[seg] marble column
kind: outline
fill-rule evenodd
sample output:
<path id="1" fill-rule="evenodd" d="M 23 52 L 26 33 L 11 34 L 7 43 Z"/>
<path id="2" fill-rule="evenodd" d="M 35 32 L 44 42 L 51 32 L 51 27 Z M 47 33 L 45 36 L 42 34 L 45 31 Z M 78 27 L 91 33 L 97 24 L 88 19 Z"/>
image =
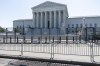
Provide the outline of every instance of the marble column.
<path id="1" fill-rule="evenodd" d="M 34 26 L 36 29 L 36 19 L 37 15 L 35 11 L 34 16 Z"/>
<path id="2" fill-rule="evenodd" d="M 54 11 L 54 28 L 56 28 L 56 11 Z"/>
<path id="3" fill-rule="evenodd" d="M 35 28 L 37 28 L 37 13 L 36 11 L 36 15 L 35 18 L 36 16 L 35 21 Z"/>
<path id="4" fill-rule="evenodd" d="M 43 12 L 41 12 L 41 28 L 43 28 Z"/>
<path id="5" fill-rule="evenodd" d="M 63 9 L 63 21 L 65 25 L 66 16 L 65 18 L 65 11 Z"/>
<path id="6" fill-rule="evenodd" d="M 50 13 L 50 19 L 49 17 L 50 25 L 50 29 L 52 26 L 52 11 L 48 12 Z"/>
<path id="7" fill-rule="evenodd" d="M 37 18 L 36 22 L 37 20 L 36 25 L 37 23 L 37 29 L 39 26 L 39 13 L 37 11 Z"/>
<path id="8" fill-rule="evenodd" d="M 66 25 L 65 21 L 66 19 L 65 15 L 65 11 L 63 9 L 63 24 L 62 24 L 64 29 L 66 27 L 65 25 Z M 65 29 L 62 30 L 64 31 L 62 32 L 66 33 Z"/>
<path id="9" fill-rule="evenodd" d="M 38 17 L 38 28 L 41 28 L 41 12 L 37 13 L 39 14 Z"/>
<path id="10" fill-rule="evenodd" d="M 47 28 L 47 12 L 45 12 L 45 28 Z"/>
<path id="11" fill-rule="evenodd" d="M 58 22 L 59 20 L 58 25 L 59 29 L 61 26 L 60 27 L 61 23 L 61 11 L 58 11 L 59 14 L 58 15 L 59 19 Z"/>
<path id="12" fill-rule="evenodd" d="M 42 28 L 45 28 L 45 12 L 42 13 L 43 16 L 42 19 L 43 17 L 42 22 Z"/>
<path id="13" fill-rule="evenodd" d="M 33 23 L 32 27 L 35 27 L 35 12 L 33 12 Z"/>

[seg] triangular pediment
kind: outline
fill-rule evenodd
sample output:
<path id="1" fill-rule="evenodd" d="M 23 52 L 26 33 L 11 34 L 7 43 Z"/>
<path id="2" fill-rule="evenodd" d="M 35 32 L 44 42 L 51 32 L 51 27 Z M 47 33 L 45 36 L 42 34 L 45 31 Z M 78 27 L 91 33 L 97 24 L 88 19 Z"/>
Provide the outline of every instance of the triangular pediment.
<path id="1" fill-rule="evenodd" d="M 47 1 L 34 7 L 32 7 L 32 10 L 37 9 L 39 9 L 51 7 L 51 8 L 56 7 L 66 7 L 66 5 L 53 2 Z"/>

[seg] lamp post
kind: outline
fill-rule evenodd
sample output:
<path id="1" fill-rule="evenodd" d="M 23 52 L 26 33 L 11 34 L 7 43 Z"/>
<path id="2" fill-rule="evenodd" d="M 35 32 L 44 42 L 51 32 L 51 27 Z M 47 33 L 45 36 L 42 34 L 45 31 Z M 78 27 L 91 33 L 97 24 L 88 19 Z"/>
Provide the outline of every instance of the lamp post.
<path id="1" fill-rule="evenodd" d="M 48 20 L 48 24 L 49 34 L 49 44 L 50 42 L 50 22 Z"/>
<path id="2" fill-rule="evenodd" d="M 78 44 L 77 39 L 77 28 L 79 27 L 76 27 L 75 31 L 76 29 L 76 41 Z"/>
<path id="3" fill-rule="evenodd" d="M 40 30 L 41 42 L 42 44 L 42 28 L 40 28 Z"/>
<path id="4" fill-rule="evenodd" d="M 49 59 L 53 60 L 54 56 L 54 44 L 52 44 L 50 41 L 50 21 L 48 21 L 48 25 L 49 33 L 49 45 L 51 43 L 51 54 L 51 58 Z"/>
<path id="5" fill-rule="evenodd" d="M 66 43 L 68 43 L 68 26 L 66 29 L 66 35 L 67 33 L 66 38 Z"/>
<path id="6" fill-rule="evenodd" d="M 86 27 L 85 18 L 82 19 L 83 23 L 83 26 L 81 31 L 81 35 L 85 36 L 82 38 L 87 39 L 87 36 L 86 38 L 87 32 Z M 85 32 L 83 31 L 86 30 Z M 86 33 L 86 36 L 85 34 Z"/>
<path id="7" fill-rule="evenodd" d="M 90 42 L 90 58 L 91 62 L 94 62 L 94 58 L 93 51 L 93 39 L 92 37 L 92 42 Z M 87 27 L 85 22 L 85 18 L 83 18 L 83 27 L 82 31 L 84 31 L 85 28 L 85 39 L 87 43 Z M 94 29 L 93 28 L 93 30 L 94 30 Z"/>
<path id="8" fill-rule="evenodd" d="M 23 41 L 21 43 L 21 57 L 23 54 L 23 43 L 25 43 L 25 39 L 24 32 L 24 23 L 23 21 L 23 26 L 22 31 Z"/>

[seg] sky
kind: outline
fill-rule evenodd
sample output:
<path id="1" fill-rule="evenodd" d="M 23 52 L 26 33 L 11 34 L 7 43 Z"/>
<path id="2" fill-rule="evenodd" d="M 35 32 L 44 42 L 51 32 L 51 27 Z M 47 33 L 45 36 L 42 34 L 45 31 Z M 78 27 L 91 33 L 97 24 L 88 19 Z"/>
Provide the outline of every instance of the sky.
<path id="1" fill-rule="evenodd" d="M 69 17 L 73 17 L 86 16 L 100 16 L 100 0 L 0 0 L 0 26 L 5 27 L 13 27 L 13 20 L 22 19 L 32 19 L 32 12 L 31 8 L 46 1 L 50 1 L 60 3 L 67 5 L 69 16 Z"/>

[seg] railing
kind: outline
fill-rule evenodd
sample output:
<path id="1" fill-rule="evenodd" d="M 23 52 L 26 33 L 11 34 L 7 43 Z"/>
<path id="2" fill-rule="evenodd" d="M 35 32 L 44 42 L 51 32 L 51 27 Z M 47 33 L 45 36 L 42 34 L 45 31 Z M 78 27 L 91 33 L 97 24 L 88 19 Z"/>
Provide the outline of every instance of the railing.
<path id="1" fill-rule="evenodd" d="M 26 55 L 24 54 L 29 52 L 29 55 L 30 55 L 34 53 L 40 53 L 40 55 L 39 56 L 34 54 L 34 56 L 43 58 L 56 59 L 71 60 L 80 61 L 84 60 L 82 61 L 87 61 L 88 59 L 88 62 L 100 62 L 100 60 L 97 58 L 100 58 L 100 40 L 95 38 L 96 34 L 94 27 L 92 33 L 90 36 L 87 32 L 89 31 L 85 30 L 87 31 L 83 34 L 85 35 L 78 35 L 78 31 L 76 29 L 76 32 L 72 34 L 68 33 L 68 30 L 66 30 L 66 34 L 60 34 L 60 30 L 58 28 L 57 30 L 57 34 L 55 35 L 51 35 L 50 29 L 47 30 L 49 30 L 47 34 L 48 35 L 44 35 L 42 30 L 44 29 L 38 29 L 40 30 L 40 34 L 35 36 L 34 31 L 32 35 L 28 35 L 26 34 L 25 36 L 25 33 L 19 33 L 15 31 L 11 33 L 10 34 L 7 30 L 6 32 L 1 34 L 0 37 L 0 49 L 1 51 L 5 50 L 5 53 L 4 54 L 9 54 L 11 53 L 6 51 L 17 51 L 21 53 L 19 53 L 15 52 L 15 56 L 16 54 L 21 55 Z M 41 56 L 42 55 L 43 55 L 45 56 Z M 24 30 L 22 31 L 24 32 Z M 1 53 L 3 54 L 3 52 Z M 27 55 L 28 55 L 28 54 L 25 54 Z M 73 59 L 70 59 L 71 58 Z"/>

